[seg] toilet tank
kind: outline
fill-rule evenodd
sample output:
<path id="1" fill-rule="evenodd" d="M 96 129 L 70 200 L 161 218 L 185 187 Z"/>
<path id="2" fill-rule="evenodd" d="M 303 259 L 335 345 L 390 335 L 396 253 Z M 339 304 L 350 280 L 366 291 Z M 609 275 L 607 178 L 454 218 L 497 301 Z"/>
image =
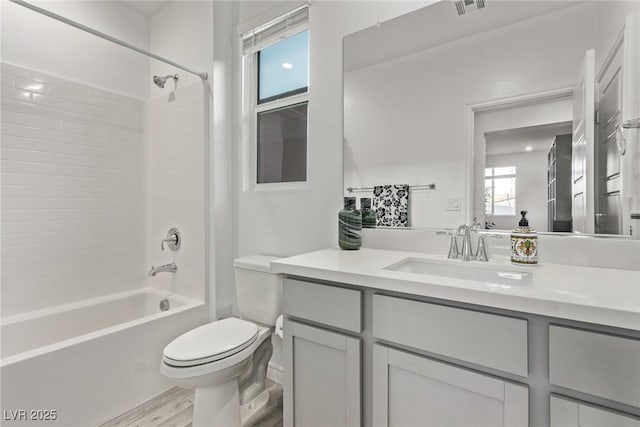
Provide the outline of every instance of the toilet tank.
<path id="1" fill-rule="evenodd" d="M 280 259 L 279 257 L 264 255 L 254 255 L 234 259 L 234 265 L 237 300 L 237 314 L 244 318 L 267 325 L 274 325 L 278 316 L 282 314 L 282 285 L 283 279 L 282 275 L 271 273 L 269 265 L 272 260 Z"/>

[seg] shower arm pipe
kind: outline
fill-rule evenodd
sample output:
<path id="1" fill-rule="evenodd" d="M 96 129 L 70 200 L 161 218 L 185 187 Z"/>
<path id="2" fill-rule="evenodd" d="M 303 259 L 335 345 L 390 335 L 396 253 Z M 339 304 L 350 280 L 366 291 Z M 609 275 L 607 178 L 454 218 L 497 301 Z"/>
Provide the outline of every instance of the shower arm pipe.
<path id="1" fill-rule="evenodd" d="M 9 0 L 12 2 L 46 16 L 101 38 L 137 52 L 190 73 L 198 76 L 204 80 L 208 79 L 208 72 L 198 72 L 158 55 L 123 41 L 72 20 L 22 0 Z"/>

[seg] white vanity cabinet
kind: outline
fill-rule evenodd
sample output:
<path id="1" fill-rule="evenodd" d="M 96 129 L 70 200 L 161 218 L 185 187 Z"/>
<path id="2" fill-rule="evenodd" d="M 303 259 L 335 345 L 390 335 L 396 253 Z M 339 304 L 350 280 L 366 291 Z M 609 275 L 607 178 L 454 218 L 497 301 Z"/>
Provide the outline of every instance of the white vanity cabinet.
<path id="1" fill-rule="evenodd" d="M 375 344 L 373 350 L 373 423 L 374 427 L 407 426 L 437 427 L 442 426 L 485 426 L 489 427 L 510 426 L 528 426 L 528 390 L 526 386 L 516 384 L 406 352 Z"/>
<path id="2" fill-rule="evenodd" d="M 640 408 L 640 340 L 555 325 L 549 325 L 549 369 L 550 383 L 568 389 L 574 390 Z"/>
<path id="3" fill-rule="evenodd" d="M 306 325 L 290 320 L 285 320 L 284 328 L 285 338 L 285 365 L 287 369 L 285 376 L 284 426 L 324 426 L 347 427 L 360 426 L 361 408 L 360 396 L 361 382 L 361 344 L 359 339 L 345 335 Z"/>
<path id="4" fill-rule="evenodd" d="M 640 419 L 582 403 L 568 398 L 552 395 L 550 399 L 550 427 L 640 427 Z"/>
<path id="5" fill-rule="evenodd" d="M 361 306 L 362 292 L 360 291 L 290 279 L 284 281 L 284 307 L 285 311 L 284 336 L 285 391 L 284 396 L 284 425 L 302 427 L 315 426 L 356 427 L 361 425 L 361 338 L 352 335 L 361 331 Z M 312 326 L 304 322 L 311 322 L 320 326 Z M 352 333 L 335 330 L 339 328 Z"/>
<path id="6" fill-rule="evenodd" d="M 393 348 L 395 344 L 462 361 L 526 377 L 528 373 L 527 361 L 527 324 L 526 320 L 384 295 L 373 294 L 373 338 L 389 344 L 373 346 L 373 426 L 380 426 L 527 426 L 529 421 L 528 408 L 528 387 L 447 363 Z"/>
<path id="7" fill-rule="evenodd" d="M 320 283 L 313 280 L 286 278 L 284 284 L 285 338 L 284 344 L 285 362 L 284 414 L 286 426 L 347 426 L 351 427 L 460 426 L 640 427 L 640 332 L 525 313 L 360 286 Z"/>

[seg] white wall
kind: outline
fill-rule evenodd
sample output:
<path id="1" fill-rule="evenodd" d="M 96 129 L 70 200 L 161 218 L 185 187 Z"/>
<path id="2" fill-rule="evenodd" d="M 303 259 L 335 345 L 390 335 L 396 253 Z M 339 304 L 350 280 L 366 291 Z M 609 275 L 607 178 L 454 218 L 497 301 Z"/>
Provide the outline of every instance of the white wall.
<path id="1" fill-rule="evenodd" d="M 235 184 L 233 180 L 235 168 L 234 160 L 235 138 L 237 130 L 236 112 L 240 105 L 237 70 L 236 66 L 238 55 L 235 27 L 238 21 L 238 4 L 226 1 L 215 1 L 214 6 L 214 69 L 212 81 L 214 91 L 212 124 L 213 142 L 210 154 L 210 165 L 212 172 L 210 184 L 213 195 L 210 200 L 210 210 L 212 219 L 211 230 L 211 264 L 216 265 L 211 277 L 216 286 L 211 289 L 211 309 L 218 311 L 212 315 L 225 316 L 231 314 L 235 298 L 233 260 L 236 254 L 237 242 L 234 238 L 235 214 L 237 210 L 234 204 L 234 194 Z"/>
<path id="2" fill-rule="evenodd" d="M 188 67 L 198 72 L 212 72 L 213 60 L 213 3 L 208 1 L 173 1 L 159 10 L 150 17 L 149 28 L 150 28 L 149 47 L 152 52 L 170 59 L 175 62 Z M 186 87 L 194 83 L 202 84 L 203 82 L 199 77 L 170 65 L 151 59 L 150 70 L 151 75 L 179 74 L 179 80 L 178 87 Z M 148 78 L 149 90 L 152 97 L 158 93 L 158 88 Z M 206 80 L 203 84 L 208 84 L 211 82 Z"/>
<path id="3" fill-rule="evenodd" d="M 145 118 L 145 156 L 146 184 L 145 189 L 146 223 L 146 268 L 173 262 L 178 266 L 177 274 L 162 274 L 146 278 L 146 283 L 151 286 L 201 300 L 205 298 L 205 219 L 205 156 L 204 95 L 202 85 L 198 82 L 155 98 L 147 102 Z M 160 243 L 172 226 L 180 230 L 182 241 L 179 251 L 171 251 L 166 247 L 162 252 Z"/>
<path id="4" fill-rule="evenodd" d="M 305 189 L 280 191 L 242 191 L 240 115 L 240 64 L 239 39 L 235 26 L 259 17 L 274 7 L 281 6 L 282 2 L 250 2 L 215 2 L 216 72 L 226 76 L 224 80 L 214 77 L 215 87 L 234 88 L 230 97 L 220 101 L 222 109 L 216 108 L 214 112 L 216 127 L 215 149 L 223 151 L 233 148 L 233 234 L 227 241 L 218 234 L 216 246 L 224 245 L 225 256 L 216 257 L 216 268 L 230 268 L 216 278 L 226 278 L 216 282 L 218 315 L 230 313 L 235 301 L 235 291 L 229 253 L 233 249 L 233 257 L 260 253 L 286 256 L 337 245 L 337 213 L 342 204 L 342 39 L 345 35 L 418 8 L 432 2 L 428 1 L 403 2 L 377 2 L 323 1 L 313 2 L 310 8 L 309 37 L 310 73 L 309 91 L 308 184 Z M 281 343 L 275 338 L 272 366 L 282 366 Z M 233 120 L 221 121 L 222 117 L 228 117 L 229 107 L 233 108 Z M 233 68 L 224 67 L 224 61 L 232 59 Z M 216 213 L 216 224 L 220 220 Z M 214 181 L 221 177 L 216 174 Z"/>
<path id="5" fill-rule="evenodd" d="M 279 255 L 289 255 L 329 246 L 335 246 L 337 239 L 337 212 L 341 208 L 342 166 L 342 39 L 345 35 L 418 8 L 430 2 L 371 2 L 319 1 L 311 5 L 309 23 L 309 53 L 310 57 L 309 94 L 308 182 L 306 189 L 281 191 L 242 191 L 241 185 L 236 185 L 237 215 L 236 240 L 238 244 L 237 255 L 245 255 L 253 253 L 269 253 Z M 239 22 L 245 22 L 266 10 L 264 2 L 240 2 L 239 7 Z M 234 163 L 237 167 L 235 183 L 240 183 L 241 154 L 237 149 Z"/>
<path id="6" fill-rule="evenodd" d="M 1 1 L 0 8 L 2 34 L 1 51 L 2 61 L 40 71 L 52 75 L 142 99 L 148 95 L 148 58 L 137 53 L 7 1 Z M 148 48 L 149 25 L 147 17 L 122 3 L 115 1 L 33 1 L 35 5 L 77 21 L 142 48 Z"/>
<path id="7" fill-rule="evenodd" d="M 138 100 L 23 68 L 2 64 L 2 108 L 1 119 L 2 163 L 2 277 L 0 282 L 2 297 L 2 316 L 9 315 L 140 287 L 144 279 L 144 195 L 143 102 Z"/>
<path id="8" fill-rule="evenodd" d="M 527 216 L 530 225 L 539 231 L 548 231 L 547 204 L 547 151 L 532 151 L 519 153 L 487 156 L 486 161 L 486 167 L 499 167 L 516 166 L 516 203 L 515 216 L 488 216 L 488 220 L 494 222 L 496 230 L 510 230 L 516 227 L 520 218 L 520 210 L 528 210 Z M 550 139 L 549 146 L 554 141 Z"/>
<path id="9" fill-rule="evenodd" d="M 210 273 L 215 267 L 208 244 L 211 230 L 209 210 L 210 194 L 209 170 L 211 138 L 209 123 L 211 112 L 212 92 L 209 80 L 203 81 L 200 77 L 152 59 L 146 83 L 150 93 L 146 120 L 147 154 L 147 266 L 176 262 L 179 271 L 174 275 L 164 275 L 148 278 L 147 283 L 157 287 L 200 299 L 206 298 L 214 308 L 216 303 L 209 300 L 215 285 Z M 174 1 L 165 6 L 151 16 L 149 22 L 150 29 L 149 44 L 151 51 L 200 72 L 208 72 L 210 80 L 213 73 L 213 3 L 198 1 Z M 182 232 L 183 244 L 177 252 L 160 250 L 160 243 L 170 227 L 177 227 Z M 151 75 L 179 74 L 177 86 L 170 79 L 162 90 L 153 84 Z"/>
<path id="10" fill-rule="evenodd" d="M 415 225 L 437 227 L 452 227 L 467 221 L 463 211 L 446 211 L 446 198 L 458 197 L 466 204 L 467 158 L 469 149 L 465 126 L 467 105 L 529 93 L 572 86 L 575 81 L 584 51 L 596 44 L 595 24 L 596 6 L 592 3 L 569 8 L 483 33 L 349 73 L 345 77 L 345 112 L 348 122 L 345 126 L 345 186 L 368 186 L 387 183 L 436 184 L 435 192 L 412 192 L 413 205 L 411 222 Z"/>
<path id="11" fill-rule="evenodd" d="M 421 7 L 430 1 L 370 2 L 326 1 L 314 2 L 310 11 L 310 59 L 309 154 L 310 162 L 308 171 L 309 185 L 303 190 L 271 191 L 242 191 L 242 171 L 240 121 L 241 91 L 241 56 L 237 26 L 250 21 L 260 22 L 260 18 L 276 7 L 281 7 L 287 2 L 265 1 L 248 1 L 238 2 L 216 1 L 214 5 L 215 74 L 213 79 L 216 96 L 213 117 L 215 134 L 212 183 L 215 191 L 212 207 L 216 232 L 213 238 L 218 249 L 215 259 L 216 294 L 218 315 L 222 316 L 230 314 L 235 303 L 235 295 L 232 259 L 237 256 L 259 253 L 285 256 L 337 244 L 336 215 L 341 206 L 342 168 L 342 39 L 344 35 Z M 233 194 L 227 193 L 231 181 Z M 297 214 L 303 208 L 305 215 Z"/>

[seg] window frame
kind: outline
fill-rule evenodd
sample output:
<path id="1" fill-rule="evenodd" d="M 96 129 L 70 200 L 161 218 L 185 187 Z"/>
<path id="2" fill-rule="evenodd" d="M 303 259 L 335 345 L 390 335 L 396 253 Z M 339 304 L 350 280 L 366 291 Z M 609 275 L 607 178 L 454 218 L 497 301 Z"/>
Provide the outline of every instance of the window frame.
<path id="1" fill-rule="evenodd" d="M 271 38 L 272 42 L 266 43 L 262 42 L 259 47 L 250 53 L 242 55 L 242 89 L 243 111 L 242 130 L 243 138 L 242 159 L 243 191 L 301 190 L 309 188 L 309 88 L 309 80 L 303 93 L 299 93 L 303 88 L 271 97 L 259 102 L 259 51 L 282 40 L 281 36 L 285 34 L 287 39 L 309 29 L 308 22 L 302 25 L 298 25 L 295 29 L 274 34 Z M 294 106 L 305 102 L 307 106 L 306 158 L 305 181 L 299 181 L 268 183 L 258 183 L 258 136 L 257 127 L 259 114 L 268 111 Z"/>
<path id="2" fill-rule="evenodd" d="M 485 182 L 485 193 L 487 188 L 486 184 L 486 180 L 490 179 L 492 183 L 491 202 L 491 212 L 486 212 L 486 204 L 485 207 L 485 215 L 489 216 L 498 217 L 513 217 L 517 215 L 517 209 L 516 204 L 517 200 L 517 196 L 515 193 L 515 188 L 517 180 L 517 168 L 514 164 L 514 166 L 485 166 L 485 174 L 484 178 Z M 514 178 L 514 195 L 513 199 L 514 203 L 513 207 L 514 209 L 514 214 L 504 215 L 495 213 L 495 179 L 503 179 L 505 178 Z M 515 172 L 510 174 L 504 174 L 496 175 L 494 170 L 499 168 L 513 168 Z M 492 172 L 491 175 L 486 175 L 486 170 L 491 168 Z"/>

